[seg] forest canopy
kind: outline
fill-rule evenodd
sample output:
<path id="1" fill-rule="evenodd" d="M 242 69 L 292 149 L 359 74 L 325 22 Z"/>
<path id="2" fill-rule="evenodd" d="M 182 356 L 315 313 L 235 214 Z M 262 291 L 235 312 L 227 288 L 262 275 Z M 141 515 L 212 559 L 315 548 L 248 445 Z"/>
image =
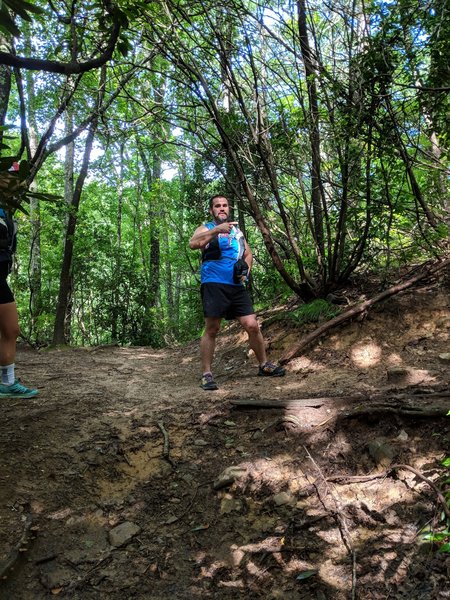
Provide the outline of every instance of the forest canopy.
<path id="1" fill-rule="evenodd" d="M 355 277 L 374 271 L 387 279 L 393 268 L 442 256 L 446 250 L 448 214 L 450 47 L 450 7 L 444 0 L 384 2 L 256 1 L 161 1 L 77 2 L 4 0 L 0 9 L 0 170 L 1 204 L 13 210 L 19 223 L 19 247 L 12 277 L 25 337 L 35 343 L 162 345 L 192 339 L 202 327 L 198 274 L 199 256 L 187 248 L 194 229 L 207 218 L 208 198 L 222 192 L 232 200 L 235 215 L 254 252 L 251 290 L 257 309 L 295 295 L 302 301 L 325 297 Z M 9 171 L 13 161 L 21 164 L 18 172 Z"/>

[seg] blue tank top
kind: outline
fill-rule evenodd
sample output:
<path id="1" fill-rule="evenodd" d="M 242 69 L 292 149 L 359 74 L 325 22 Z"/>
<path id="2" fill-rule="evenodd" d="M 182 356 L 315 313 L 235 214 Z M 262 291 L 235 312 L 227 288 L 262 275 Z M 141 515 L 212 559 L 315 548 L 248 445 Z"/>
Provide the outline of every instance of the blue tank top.
<path id="1" fill-rule="evenodd" d="M 209 253 L 209 254 L 218 256 L 218 258 L 210 259 L 208 257 L 208 247 L 213 244 L 216 245 L 216 241 L 212 240 L 205 249 L 205 257 L 203 260 L 201 268 L 201 283 L 219 283 L 237 286 L 241 286 L 241 283 L 235 284 L 233 277 L 233 271 L 236 261 L 243 256 L 245 248 L 244 236 L 240 230 L 234 225 L 229 234 L 218 234 L 217 239 L 219 253 Z M 212 229 L 217 225 L 213 222 L 205 223 L 206 229 Z"/>

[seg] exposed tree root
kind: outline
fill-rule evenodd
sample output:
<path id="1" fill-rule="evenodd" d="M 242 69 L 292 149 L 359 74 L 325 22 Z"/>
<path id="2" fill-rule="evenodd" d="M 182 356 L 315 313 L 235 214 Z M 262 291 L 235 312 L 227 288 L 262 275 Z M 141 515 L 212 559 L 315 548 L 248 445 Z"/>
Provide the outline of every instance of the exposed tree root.
<path id="1" fill-rule="evenodd" d="M 383 413 L 392 413 L 406 416 L 436 418 L 447 415 L 450 405 L 450 389 L 429 390 L 412 387 L 400 392 L 394 392 L 382 394 L 351 396 L 344 396 L 279 400 L 250 398 L 238 398 L 230 400 L 231 404 L 237 407 L 241 407 L 270 409 L 275 408 L 284 409 L 295 414 L 306 408 L 319 408 L 323 406 L 336 409 L 335 416 L 331 415 L 327 422 L 332 419 L 348 418 Z M 348 408 L 344 405 L 349 404 Z"/>
<path id="2" fill-rule="evenodd" d="M 160 430 L 162 434 L 164 439 L 163 452 L 163 458 L 174 468 L 176 467 L 175 466 L 170 456 L 170 445 L 169 436 L 166 430 L 162 421 L 157 421 L 157 425 Z"/>
<path id="3" fill-rule="evenodd" d="M 416 283 L 434 274 L 450 265 L 450 258 L 444 260 L 440 260 L 431 264 L 427 263 L 421 266 L 417 274 L 391 287 L 370 299 L 355 306 L 323 324 L 315 330 L 304 337 L 296 344 L 283 354 L 280 359 L 280 363 L 285 364 L 297 356 L 312 342 L 333 328 L 365 312 L 374 305 L 413 286 Z"/>
<path id="4" fill-rule="evenodd" d="M 18 543 L 8 557 L 4 561 L 0 563 L 0 580 L 6 577 L 11 569 L 13 568 L 20 557 L 24 548 L 28 542 L 30 530 L 33 522 L 31 515 L 28 515 L 24 523 L 23 531 L 20 539 Z"/>
<path id="5" fill-rule="evenodd" d="M 345 516 L 342 502 L 337 493 L 330 489 L 328 482 L 319 466 L 305 446 L 303 446 L 304 450 L 314 466 L 325 486 L 326 494 L 322 494 L 320 490 L 320 486 L 316 485 L 316 491 L 320 501 L 324 507 L 336 521 L 345 547 L 351 558 L 352 564 L 352 585 L 351 596 L 352 600 L 356 599 L 356 552 L 352 540 Z M 328 501 L 328 498 L 332 498 L 332 507 Z"/>

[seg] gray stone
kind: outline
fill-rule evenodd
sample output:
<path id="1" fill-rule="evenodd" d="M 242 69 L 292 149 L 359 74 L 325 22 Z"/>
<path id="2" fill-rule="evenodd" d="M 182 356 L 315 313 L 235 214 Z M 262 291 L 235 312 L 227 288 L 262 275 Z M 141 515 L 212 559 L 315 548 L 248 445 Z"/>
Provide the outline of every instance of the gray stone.
<path id="1" fill-rule="evenodd" d="M 447 364 L 450 363 L 450 353 L 442 353 L 438 355 L 440 356 L 439 357 L 440 361 Z"/>
<path id="2" fill-rule="evenodd" d="M 230 485 L 234 483 L 238 479 L 247 473 L 247 469 L 243 467 L 235 466 L 230 466 L 225 469 L 219 476 L 216 480 L 213 485 L 214 489 L 217 490 Z"/>
<path id="3" fill-rule="evenodd" d="M 406 442 L 409 438 L 409 437 L 406 431 L 403 430 L 402 429 L 396 439 L 397 440 L 401 442 Z"/>
<path id="4" fill-rule="evenodd" d="M 42 573 L 41 580 L 43 584 L 46 588 L 51 589 L 62 587 L 72 582 L 76 578 L 76 574 L 73 570 L 63 567 L 58 566 L 53 563 L 52 564 L 45 566 Z"/>
<path id="5" fill-rule="evenodd" d="M 229 514 L 233 512 L 238 512 L 242 511 L 243 507 L 243 503 L 240 499 L 236 499 L 231 496 L 227 494 L 222 499 L 220 508 L 221 514 Z"/>
<path id="6" fill-rule="evenodd" d="M 390 465 L 396 453 L 394 449 L 382 438 L 378 438 L 369 443 L 368 446 L 369 453 L 378 465 L 385 467 Z"/>
<path id="7" fill-rule="evenodd" d="M 135 524 L 131 522 L 124 522 L 110 530 L 109 534 L 109 538 L 110 544 L 116 547 L 122 546 L 129 542 L 134 536 L 140 532 L 140 527 Z"/>
<path id="8" fill-rule="evenodd" d="M 272 497 L 273 502 L 276 506 L 289 505 L 293 505 L 296 501 L 295 497 L 291 494 L 286 492 L 280 492 Z"/>

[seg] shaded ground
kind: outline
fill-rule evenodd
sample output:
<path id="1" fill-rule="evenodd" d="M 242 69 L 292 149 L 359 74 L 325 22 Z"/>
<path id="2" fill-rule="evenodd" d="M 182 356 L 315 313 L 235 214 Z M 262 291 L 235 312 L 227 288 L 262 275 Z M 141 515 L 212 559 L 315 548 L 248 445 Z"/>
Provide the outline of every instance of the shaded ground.
<path id="1" fill-rule="evenodd" d="M 420 539 L 419 531 L 428 524 L 437 525 L 440 511 L 434 491 L 411 472 L 403 471 L 364 483 L 325 483 L 326 476 L 376 474 L 389 460 L 372 449 L 384 439 L 394 462 L 411 465 L 437 483 L 442 473 L 440 462 L 450 447 L 447 419 L 423 419 L 386 414 L 336 419 L 336 411 L 364 404 L 369 394 L 448 390 L 448 365 L 438 355 L 448 352 L 449 315 L 445 290 L 436 285 L 391 299 L 360 322 L 354 322 L 333 333 L 289 364 L 286 378 L 273 380 L 257 377 L 253 358 L 247 355 L 244 337 L 235 326 L 229 326 L 220 339 L 215 370 L 221 390 L 206 393 L 198 387 L 198 341 L 180 349 L 108 348 L 37 351 L 22 349 L 19 354 L 20 378 L 41 388 L 39 399 L 16 401 L 3 399 L 0 427 L 0 550 L 0 599 L 31 600 L 56 597 L 84 599 L 254 598 L 313 599 L 449 598 L 450 559 Z M 337 400 L 295 410 L 237 408 L 231 403 L 237 399 L 292 399 L 339 396 Z M 262 323 L 271 358 L 276 359 L 304 330 L 289 329 L 273 322 L 268 328 Z M 400 365 L 408 370 L 402 382 L 388 381 L 387 370 Z"/>

